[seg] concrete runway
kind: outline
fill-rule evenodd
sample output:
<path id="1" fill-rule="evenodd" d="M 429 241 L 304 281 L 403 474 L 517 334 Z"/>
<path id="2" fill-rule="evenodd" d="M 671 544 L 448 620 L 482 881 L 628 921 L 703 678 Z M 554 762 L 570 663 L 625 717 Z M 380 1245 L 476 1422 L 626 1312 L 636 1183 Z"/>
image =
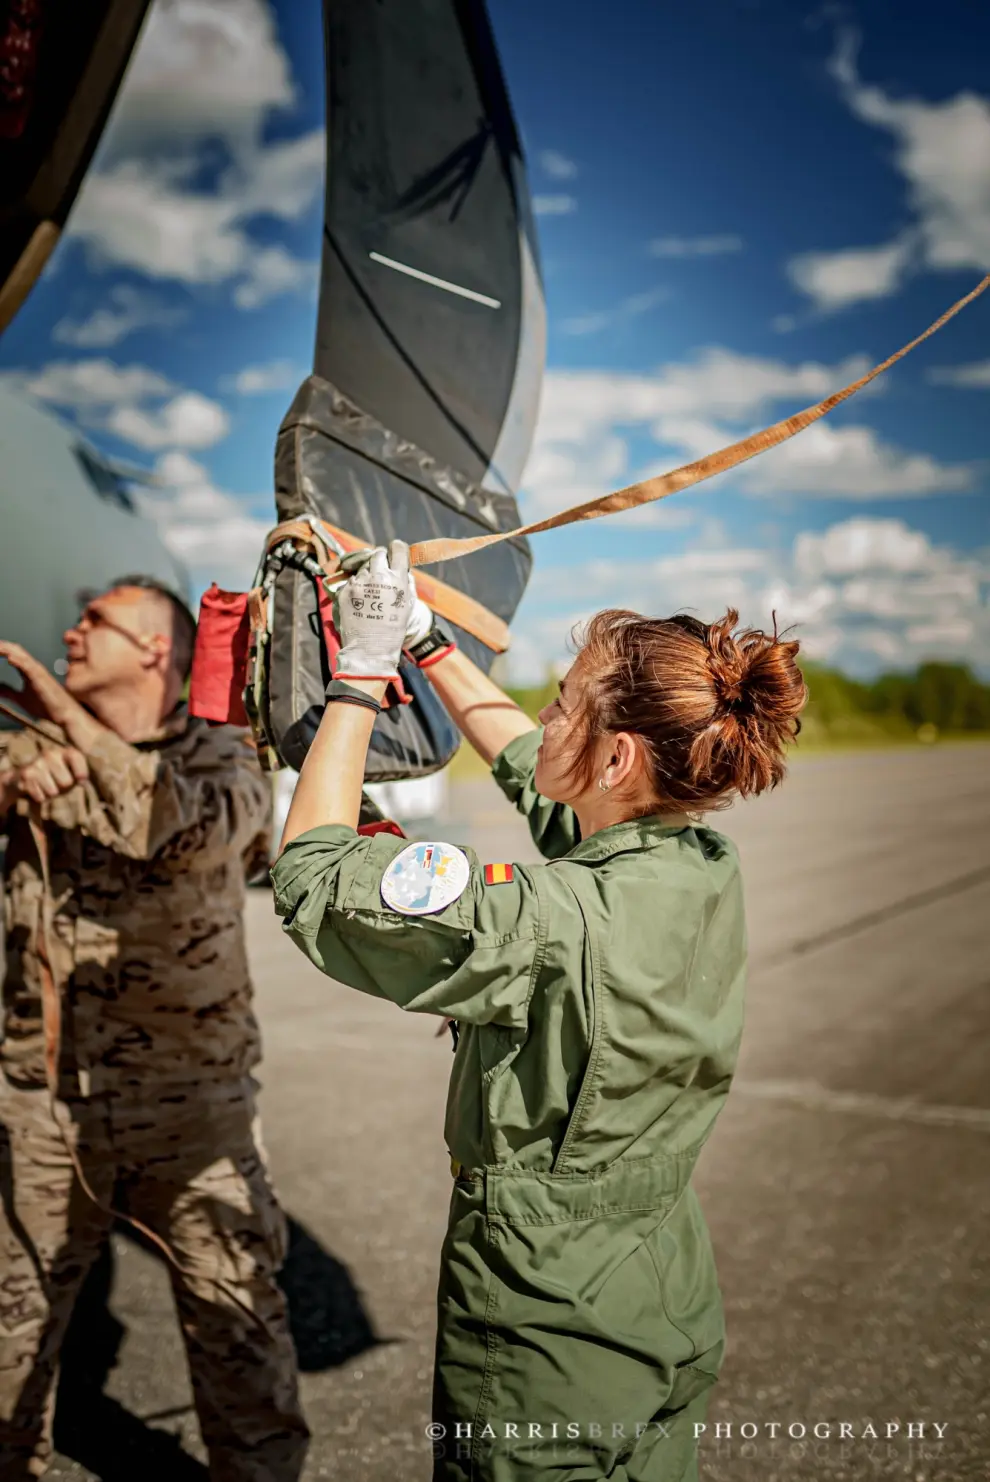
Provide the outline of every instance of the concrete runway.
<path id="1" fill-rule="evenodd" d="M 990 747 L 972 746 L 805 757 L 779 794 L 733 809 L 720 824 L 742 847 L 752 945 L 748 1018 L 738 1079 L 695 1178 L 717 1250 L 730 1344 L 701 1445 L 701 1476 L 725 1482 L 813 1482 L 865 1478 L 960 1482 L 990 1475 L 990 1073 Z M 249 903 L 249 933 L 267 1050 L 262 1107 L 273 1174 L 297 1229 L 289 1290 L 303 1317 L 304 1398 L 314 1437 L 305 1482 L 426 1482 L 436 1269 L 450 1189 L 441 1125 L 451 1045 L 435 1024 L 327 982 L 279 934 L 267 891 L 254 890 Z M 49 1476 L 127 1482 L 205 1478 L 181 1352 L 163 1270 L 126 1240 L 115 1239 L 118 1268 L 111 1309 L 126 1333 L 102 1403 L 86 1405 L 69 1449 L 90 1466 L 62 1459 Z M 460 784 L 442 836 L 476 846 L 484 859 L 534 859 L 528 836 L 492 783 Z M 84 1369 L 96 1325 L 80 1334 Z"/>

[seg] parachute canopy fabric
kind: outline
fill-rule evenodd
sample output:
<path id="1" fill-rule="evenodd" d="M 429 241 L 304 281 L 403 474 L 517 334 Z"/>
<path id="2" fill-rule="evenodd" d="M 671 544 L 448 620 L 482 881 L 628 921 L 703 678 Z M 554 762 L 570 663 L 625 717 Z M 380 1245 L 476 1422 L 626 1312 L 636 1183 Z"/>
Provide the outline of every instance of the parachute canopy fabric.
<path id="1" fill-rule="evenodd" d="M 510 531 L 520 522 L 514 495 L 535 427 L 545 347 L 545 310 L 522 154 L 484 6 L 474 0 L 325 0 L 328 129 L 326 215 L 314 372 L 302 386 L 280 428 L 276 452 L 276 500 L 280 521 L 311 513 L 373 545 L 433 534 L 464 537 Z M 286 567 L 276 577 L 269 689 L 272 737 L 284 763 L 299 766 L 322 714 L 326 675 L 312 578 Z M 407 668 L 402 673 L 414 702 L 382 712 L 372 737 L 367 776 L 381 780 L 423 775 L 444 765 L 458 745 L 457 734 L 422 674 Z M 523 593 L 532 563 L 527 541 L 517 537 L 477 556 L 435 567 L 435 574 L 509 621 Z M 492 651 L 455 627 L 457 640 L 484 669 L 491 665 Z"/>
<path id="2" fill-rule="evenodd" d="M 10 321 L 40 273 L 72 205 L 98 141 L 149 4 L 149 0 L 20 0 L 0 6 L 0 330 Z"/>

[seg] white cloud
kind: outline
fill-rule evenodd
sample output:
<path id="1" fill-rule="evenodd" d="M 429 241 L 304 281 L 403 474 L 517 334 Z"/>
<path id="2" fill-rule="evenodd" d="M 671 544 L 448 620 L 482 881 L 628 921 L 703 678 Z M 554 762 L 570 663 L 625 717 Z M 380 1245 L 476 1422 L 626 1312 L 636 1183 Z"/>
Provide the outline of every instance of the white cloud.
<path id="1" fill-rule="evenodd" d="M 255 395 L 290 390 L 301 382 L 305 374 L 288 360 L 278 360 L 262 364 L 244 367 L 236 374 L 225 378 L 221 383 L 222 389 L 234 391 L 241 395 Z"/>
<path id="2" fill-rule="evenodd" d="M 165 396 L 176 389 L 171 381 L 156 371 L 141 365 L 120 366 L 105 357 L 78 361 L 53 361 L 34 371 L 3 372 L 3 379 L 36 398 L 79 412 L 85 412 L 110 406 L 135 403 L 148 398 Z"/>
<path id="3" fill-rule="evenodd" d="M 143 450 L 157 450 L 169 447 L 204 448 L 219 442 L 229 431 L 229 417 L 221 405 L 199 393 L 182 389 L 156 371 L 141 365 L 120 366 L 105 357 L 76 361 L 54 361 L 33 372 L 6 372 L 0 378 L 33 396 L 73 412 L 86 427 L 103 429 Z"/>
<path id="4" fill-rule="evenodd" d="M 951 367 L 934 367 L 929 370 L 927 378 L 931 383 L 966 388 L 990 389 L 990 360 Z"/>
<path id="5" fill-rule="evenodd" d="M 581 336 L 595 333 L 637 319 L 670 297 L 670 289 L 659 287 L 639 294 L 628 296 L 613 308 L 568 318 L 562 321 L 561 328 L 567 334 Z"/>
<path id="6" fill-rule="evenodd" d="M 683 258 L 706 257 L 734 253 L 743 249 L 744 243 L 740 236 L 733 234 L 723 234 L 688 238 L 676 236 L 663 236 L 652 240 L 649 245 L 649 251 L 654 256 L 664 258 Z"/>
<path id="7" fill-rule="evenodd" d="M 282 247 L 276 246 L 258 250 L 251 254 L 245 266 L 246 277 L 234 290 L 234 301 L 238 307 L 245 309 L 256 308 L 274 297 L 287 293 L 303 293 L 315 290 L 318 280 L 319 262 L 296 259 Z"/>
<path id="8" fill-rule="evenodd" d="M 820 532 L 800 532 L 794 544 L 794 568 L 804 578 L 847 576 L 867 571 L 904 573 L 924 570 L 930 561 L 932 550 L 929 540 L 923 533 L 908 526 L 901 520 L 855 517 Z"/>
<path id="9" fill-rule="evenodd" d="M 55 341 L 83 349 L 109 348 L 140 329 L 172 327 L 186 317 L 186 310 L 169 307 L 154 295 L 121 283 L 110 290 L 107 303 L 95 309 L 83 320 L 62 319 L 55 326 L 52 337 Z"/>
<path id="10" fill-rule="evenodd" d="M 539 152 L 537 156 L 538 163 L 543 172 L 552 178 L 558 180 L 574 179 L 578 173 L 578 168 L 575 162 L 560 152 L 552 149 L 548 149 Z"/>
<path id="11" fill-rule="evenodd" d="M 229 590 L 244 590 L 250 585 L 267 532 L 275 518 L 263 519 L 252 515 L 243 500 L 215 486 L 206 468 L 182 452 L 169 452 L 160 457 L 155 467 L 163 488 L 138 491 L 137 496 L 145 513 L 155 520 L 169 549 L 187 566 L 195 582 L 205 587 L 214 580 Z"/>
<path id="12" fill-rule="evenodd" d="M 837 252 L 810 252 L 793 257 L 787 264 L 787 272 L 795 286 L 813 300 L 816 307 L 824 311 L 840 310 L 858 302 L 888 297 L 898 290 L 908 270 L 913 246 L 911 239 L 906 238 L 878 247 L 845 249 Z"/>
<path id="13" fill-rule="evenodd" d="M 533 198 L 533 211 L 538 216 L 555 216 L 571 214 L 577 209 L 577 199 L 569 194 L 536 194 Z"/>
<path id="14" fill-rule="evenodd" d="M 105 422 L 106 428 L 116 436 L 144 450 L 155 451 L 165 448 L 203 449 L 214 445 L 227 435 L 230 425 L 228 415 L 222 406 L 196 392 L 183 392 L 156 410 L 146 410 L 131 406 L 121 406 L 114 409 Z"/>
<path id="15" fill-rule="evenodd" d="M 194 142 L 211 136 L 220 137 L 237 151 L 254 146 L 268 110 L 290 106 L 295 97 L 288 59 L 277 38 L 274 13 L 267 0 L 155 0 L 112 116 L 105 149 L 111 154 L 124 142 L 129 152 L 178 141 Z"/>
<path id="16" fill-rule="evenodd" d="M 990 270 L 990 99 L 965 91 L 936 104 L 920 99 L 895 100 L 880 88 L 864 84 L 858 76 L 855 57 L 857 39 L 850 32 L 842 36 L 831 67 L 852 112 L 863 121 L 886 130 L 895 142 L 895 164 L 907 183 L 910 203 L 916 214 L 928 266 L 943 269 L 973 268 L 984 272 Z"/>
<path id="17" fill-rule="evenodd" d="M 279 151 L 279 163 L 287 167 L 283 190 L 278 187 L 277 173 L 262 156 L 255 157 L 255 173 L 233 173 L 222 183 L 219 194 L 198 193 L 188 185 L 198 167 L 195 159 L 151 164 L 147 161 L 123 160 L 107 171 L 90 174 L 66 228 L 69 235 L 85 243 L 97 265 L 124 267 L 155 279 L 179 282 L 189 286 L 236 281 L 235 297 L 241 307 L 255 307 L 277 293 L 307 290 L 315 281 L 317 265 L 294 258 L 283 246 L 260 246 L 250 238 L 245 224 L 263 210 L 257 195 L 259 175 L 266 175 L 273 189 L 266 213 L 289 221 L 304 210 L 300 158 Z M 322 183 L 322 168 L 311 167 L 308 201 L 315 199 Z"/>
<path id="18" fill-rule="evenodd" d="M 780 628 L 795 624 L 805 653 L 860 673 L 875 672 L 878 666 L 910 668 L 929 656 L 985 664 L 990 641 L 989 568 L 975 558 L 933 543 L 927 535 L 899 520 L 856 517 L 818 532 L 800 532 L 790 549 L 778 551 L 749 547 L 706 548 L 697 542 L 679 554 L 644 560 L 595 559 L 566 568 L 539 566 L 514 628 L 514 647 L 509 656 L 511 673 L 518 683 L 538 683 L 566 654 L 570 626 L 606 606 L 619 606 L 657 615 L 689 610 L 707 622 L 736 606 L 743 622 L 768 627 L 775 611 Z M 574 592 L 580 592 L 585 606 L 575 611 Z"/>
<path id="19" fill-rule="evenodd" d="M 83 244 L 95 266 L 126 268 L 156 280 L 169 280 L 189 286 L 231 283 L 238 307 L 255 308 L 277 294 L 308 291 L 316 279 L 316 263 L 298 259 L 283 245 L 259 242 L 251 233 L 254 221 L 263 216 L 286 223 L 298 222 L 316 201 L 323 187 L 325 143 L 323 129 L 265 144 L 262 129 L 272 110 L 290 104 L 295 96 L 287 60 L 276 38 L 272 11 L 265 0 L 158 0 L 128 73 L 96 168 L 90 171 L 65 230 Z M 218 146 L 227 153 L 222 166 Z"/>
<path id="20" fill-rule="evenodd" d="M 869 359 L 856 355 L 834 366 L 809 361 L 791 366 L 780 360 L 746 356 L 721 347 L 709 347 L 689 361 L 665 364 L 652 376 L 595 371 L 549 373 L 545 379 L 533 451 L 523 479 L 523 499 L 528 517 L 553 512 L 705 455 L 735 441 L 777 414 L 812 404 L 865 372 Z M 836 426 L 822 421 L 729 474 L 741 489 L 755 495 L 815 495 L 849 500 L 920 496 L 972 488 L 975 474 L 968 464 L 940 464 L 935 458 L 888 444 L 869 426 Z M 648 470 L 633 471 L 629 439 L 634 435 L 670 452 L 651 461 Z M 673 516 L 665 513 L 657 522 L 669 523 Z M 668 508 L 681 506 L 677 495 Z"/>
<path id="21" fill-rule="evenodd" d="M 791 440 L 747 464 L 740 477 L 746 488 L 756 494 L 788 494 L 859 499 L 905 498 L 971 490 L 974 485 L 974 468 L 965 464 L 942 464 L 928 454 L 910 453 L 885 442 L 870 426 L 839 426 L 820 420 Z"/>
<path id="22" fill-rule="evenodd" d="M 839 308 L 863 299 L 884 297 L 895 291 L 908 272 L 920 266 L 935 270 L 971 269 L 983 273 L 990 271 L 990 98 L 966 90 L 937 103 L 918 98 L 896 99 L 880 87 L 862 82 L 855 57 L 859 38 L 847 31 L 841 35 L 830 69 L 851 112 L 863 122 L 886 132 L 894 142 L 893 163 L 907 186 L 907 203 L 915 222 L 912 231 L 883 246 L 806 255 L 789 266 L 796 283 L 824 308 Z"/>

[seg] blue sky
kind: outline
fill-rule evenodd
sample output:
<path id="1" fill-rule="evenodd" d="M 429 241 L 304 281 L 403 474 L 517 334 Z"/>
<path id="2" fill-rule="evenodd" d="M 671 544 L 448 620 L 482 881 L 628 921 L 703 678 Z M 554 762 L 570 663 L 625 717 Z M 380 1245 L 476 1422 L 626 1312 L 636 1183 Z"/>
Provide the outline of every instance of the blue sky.
<path id="1" fill-rule="evenodd" d="M 789 0 L 710 0 L 702 7 L 641 0 L 490 0 L 491 15 L 524 141 L 537 213 L 549 319 L 548 363 L 538 433 L 520 496 L 525 515 L 544 514 L 701 455 L 827 394 L 916 334 L 990 269 L 990 11 L 963 0 L 932 6 L 907 0 L 805 9 Z M 0 371 L 82 426 L 108 452 L 156 468 L 166 485 L 147 502 L 198 586 L 245 584 L 272 514 L 271 467 L 275 429 L 311 362 L 322 193 L 322 83 L 318 0 L 157 0 L 98 159 L 47 275 L 0 345 Z M 809 652 L 858 673 L 910 666 L 928 656 L 965 659 L 990 674 L 990 446 L 990 293 L 865 395 L 747 468 L 640 512 L 534 539 L 535 575 L 514 628 L 513 674 L 529 681 L 562 656 L 570 625 L 605 604 L 715 616 L 732 602 L 747 620 L 795 622 Z"/>

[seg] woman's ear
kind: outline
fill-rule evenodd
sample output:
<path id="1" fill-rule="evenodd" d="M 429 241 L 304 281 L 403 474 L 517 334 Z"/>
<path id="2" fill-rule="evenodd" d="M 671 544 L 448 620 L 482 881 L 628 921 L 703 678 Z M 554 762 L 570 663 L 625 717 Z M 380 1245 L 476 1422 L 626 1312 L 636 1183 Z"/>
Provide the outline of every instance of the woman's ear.
<path id="1" fill-rule="evenodd" d="M 639 749 L 633 736 L 626 732 L 618 732 L 612 739 L 603 771 L 603 775 L 611 787 L 619 786 L 636 773 L 639 754 Z"/>

